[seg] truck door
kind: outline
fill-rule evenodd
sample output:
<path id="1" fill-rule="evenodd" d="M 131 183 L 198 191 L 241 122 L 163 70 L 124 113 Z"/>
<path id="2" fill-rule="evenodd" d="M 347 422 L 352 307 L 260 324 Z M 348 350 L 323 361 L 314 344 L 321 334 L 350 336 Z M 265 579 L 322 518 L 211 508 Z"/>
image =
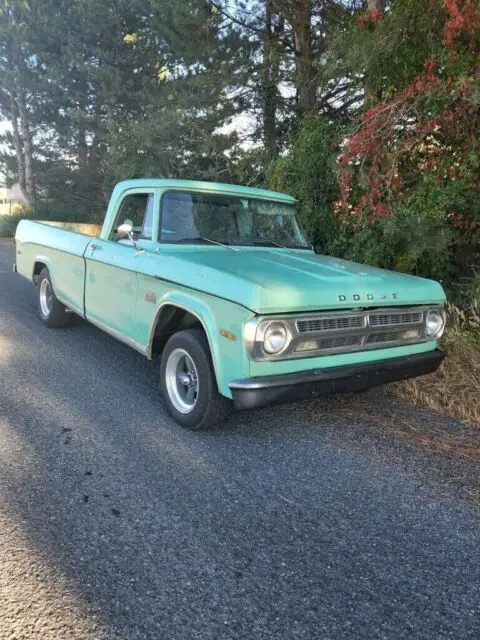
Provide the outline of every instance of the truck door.
<path id="1" fill-rule="evenodd" d="M 85 253 L 86 267 L 85 300 L 85 310 L 87 319 L 117 337 L 122 337 L 135 346 L 140 346 L 135 343 L 135 305 L 137 293 L 137 279 L 138 261 L 141 256 L 130 240 L 120 237 L 117 231 L 119 226 L 126 222 L 132 225 L 138 250 L 151 242 L 154 211 L 154 192 L 128 193 L 122 201 L 108 238 L 104 239 L 95 239 Z"/>

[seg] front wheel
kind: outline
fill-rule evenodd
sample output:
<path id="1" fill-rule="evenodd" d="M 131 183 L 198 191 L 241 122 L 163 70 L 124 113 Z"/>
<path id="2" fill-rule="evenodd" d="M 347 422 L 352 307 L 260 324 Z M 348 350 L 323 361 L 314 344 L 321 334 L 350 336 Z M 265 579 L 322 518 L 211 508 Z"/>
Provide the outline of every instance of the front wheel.
<path id="1" fill-rule="evenodd" d="M 219 394 L 208 344 L 204 332 L 198 329 L 179 331 L 169 339 L 162 354 L 160 369 L 160 382 L 161 392 L 169 415 L 184 427 L 195 430 L 205 428 L 223 420 L 231 409 L 232 401 Z"/>
<path id="2" fill-rule="evenodd" d="M 49 273 L 48 269 L 44 268 L 41 272 L 38 278 L 38 307 L 41 320 L 48 328 L 62 328 L 71 324 L 72 320 L 72 314 L 67 312 L 65 306 L 56 298 Z"/>

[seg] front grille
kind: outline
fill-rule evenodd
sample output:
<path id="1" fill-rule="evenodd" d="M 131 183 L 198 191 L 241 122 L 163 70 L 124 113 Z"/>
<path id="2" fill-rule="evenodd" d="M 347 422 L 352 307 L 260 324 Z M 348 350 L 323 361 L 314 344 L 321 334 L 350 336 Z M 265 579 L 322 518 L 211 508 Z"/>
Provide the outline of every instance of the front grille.
<path id="1" fill-rule="evenodd" d="M 366 340 L 366 344 L 372 345 L 375 344 L 380 344 L 384 343 L 395 342 L 401 339 L 404 334 L 401 332 L 385 332 L 383 333 L 372 333 L 367 336 Z"/>
<path id="2" fill-rule="evenodd" d="M 305 316 L 295 321 L 297 333 L 292 345 L 292 353 L 299 354 L 308 352 L 309 356 L 318 355 L 331 352 L 336 353 L 344 353 L 409 344 L 425 340 L 424 326 L 425 318 L 423 309 L 415 308 L 379 309 L 347 313 L 329 314 L 313 317 Z M 316 348 L 311 348 L 311 343 L 316 344 Z M 304 350 L 301 345 L 308 345 Z"/>
<path id="3" fill-rule="evenodd" d="M 365 316 L 343 316 L 335 318 L 334 317 L 326 318 L 317 318 L 310 320 L 301 320 L 297 322 L 297 328 L 300 333 L 310 333 L 326 331 L 335 331 L 351 329 L 362 328 L 365 326 Z"/>
<path id="4" fill-rule="evenodd" d="M 339 336 L 328 338 L 324 338 L 319 341 L 319 349 L 322 350 L 338 349 L 340 348 L 342 349 L 354 347 L 361 346 L 362 342 L 362 335 L 351 335 L 349 336 Z"/>
<path id="5" fill-rule="evenodd" d="M 368 313 L 369 321 L 369 325 L 373 327 L 397 325 L 414 324 L 419 324 L 422 320 L 422 312 L 401 312 L 397 313 Z"/>

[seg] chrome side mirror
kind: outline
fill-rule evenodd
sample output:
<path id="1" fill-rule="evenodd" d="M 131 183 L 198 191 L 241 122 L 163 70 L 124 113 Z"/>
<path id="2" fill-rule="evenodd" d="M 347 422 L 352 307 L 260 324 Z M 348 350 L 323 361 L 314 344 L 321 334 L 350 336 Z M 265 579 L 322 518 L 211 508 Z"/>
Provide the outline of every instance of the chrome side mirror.
<path id="1" fill-rule="evenodd" d="M 133 226 L 129 222 L 125 222 L 117 228 L 117 233 L 119 237 L 127 237 L 131 242 L 135 249 L 138 251 L 137 245 L 133 235 Z"/>
<path id="2" fill-rule="evenodd" d="M 117 232 L 119 236 L 126 237 L 130 237 L 132 234 L 133 230 L 133 226 L 126 222 L 124 223 L 118 227 Z"/>

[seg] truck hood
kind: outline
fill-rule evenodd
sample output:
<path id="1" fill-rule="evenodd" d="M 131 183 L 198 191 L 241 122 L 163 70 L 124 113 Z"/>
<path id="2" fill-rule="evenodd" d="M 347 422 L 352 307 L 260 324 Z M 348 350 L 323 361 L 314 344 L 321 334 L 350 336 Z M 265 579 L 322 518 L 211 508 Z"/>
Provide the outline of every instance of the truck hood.
<path id="1" fill-rule="evenodd" d="M 445 295 L 440 283 L 410 275 L 392 272 L 327 256 L 318 255 L 308 250 L 261 249 L 243 247 L 236 251 L 214 247 L 183 251 L 181 255 L 172 253 L 167 261 L 172 280 L 193 288 L 234 301 L 259 314 L 287 313 L 297 311 L 312 311 L 316 310 L 422 304 L 442 304 L 445 300 Z"/>

